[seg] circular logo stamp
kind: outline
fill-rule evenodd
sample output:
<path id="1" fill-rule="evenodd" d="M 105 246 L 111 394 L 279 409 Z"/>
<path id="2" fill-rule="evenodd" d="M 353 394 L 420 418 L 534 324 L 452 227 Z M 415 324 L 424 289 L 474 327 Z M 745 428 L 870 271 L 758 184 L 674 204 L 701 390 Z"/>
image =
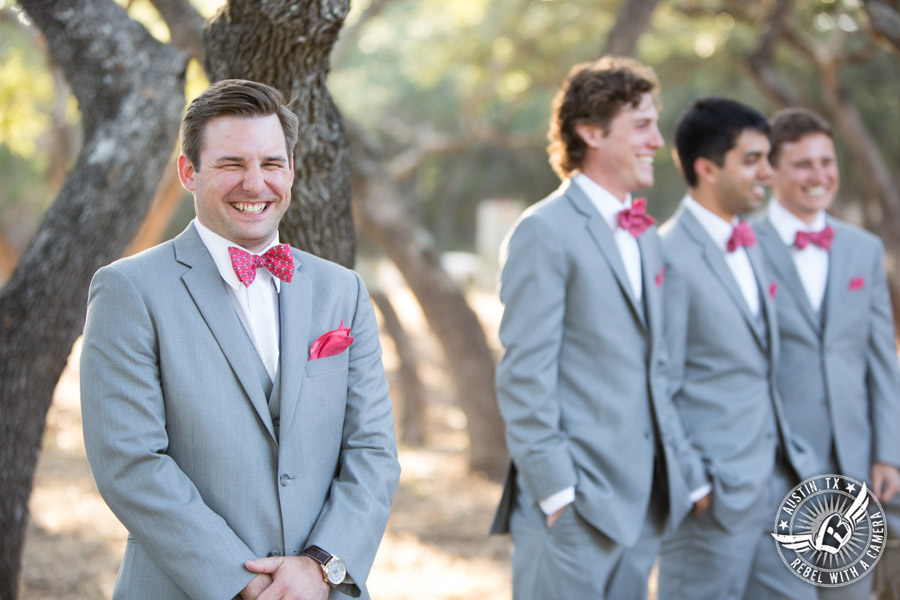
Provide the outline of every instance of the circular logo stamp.
<path id="1" fill-rule="evenodd" d="M 792 489 L 780 505 L 775 520 L 773 537 L 782 560 L 795 575 L 811 584 L 824 587 L 838 587 L 849 584 L 869 573 L 882 555 L 887 535 L 882 506 L 865 484 L 851 478 L 838 475 L 821 475 L 804 481 Z"/>

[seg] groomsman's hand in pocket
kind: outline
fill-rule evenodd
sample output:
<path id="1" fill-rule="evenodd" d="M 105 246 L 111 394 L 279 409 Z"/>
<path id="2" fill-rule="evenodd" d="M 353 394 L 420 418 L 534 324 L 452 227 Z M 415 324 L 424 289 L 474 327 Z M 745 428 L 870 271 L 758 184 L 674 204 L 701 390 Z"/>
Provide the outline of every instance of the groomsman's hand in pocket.
<path id="1" fill-rule="evenodd" d="M 889 502 L 900 490 L 900 472 L 897 467 L 889 464 L 881 463 L 874 463 L 872 466 L 872 491 L 880 502 Z"/>
<path id="2" fill-rule="evenodd" d="M 712 491 L 705 496 L 697 501 L 693 505 L 692 514 L 694 517 L 698 517 L 708 510 L 711 504 L 712 500 Z"/>
<path id="3" fill-rule="evenodd" d="M 546 525 L 548 529 L 551 528 L 556 521 L 562 514 L 571 504 L 567 504 L 551 514 L 546 516 Z"/>

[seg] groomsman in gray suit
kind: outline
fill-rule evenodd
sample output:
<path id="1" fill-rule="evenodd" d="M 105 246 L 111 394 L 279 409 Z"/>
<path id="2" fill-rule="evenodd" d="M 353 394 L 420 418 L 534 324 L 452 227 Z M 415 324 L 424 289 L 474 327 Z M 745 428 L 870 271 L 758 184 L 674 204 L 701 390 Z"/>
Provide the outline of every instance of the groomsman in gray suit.
<path id="1" fill-rule="evenodd" d="M 668 511 L 674 525 L 691 509 L 691 491 L 701 510 L 709 488 L 701 462 L 687 441 L 665 391 L 661 287 L 665 275 L 653 218 L 645 213 L 645 200 L 632 198 L 632 191 L 653 186 L 653 158 L 664 143 L 658 128 L 655 73 L 631 59 L 609 57 L 574 67 L 554 100 L 550 131 L 550 163 L 564 181 L 559 189 L 527 210 L 507 238 L 501 257 L 500 297 L 505 306 L 499 335 L 506 350 L 498 367 L 497 389 L 512 463 L 492 532 L 513 535 L 513 594 L 517 600 L 643 599 Z"/>
<path id="2" fill-rule="evenodd" d="M 666 265 L 664 290 L 666 340 L 670 355 L 670 390 L 688 436 L 700 453 L 713 486 L 711 509 L 698 517 L 688 517 L 677 531 L 663 538 L 659 567 L 659 599 L 814 599 L 814 588 L 793 575 L 780 560 L 770 533 L 778 505 L 789 489 L 810 473 L 808 459 L 791 437 L 774 385 L 774 367 L 778 359 L 777 327 L 773 299 L 777 289 L 766 270 L 751 227 L 736 216 L 756 208 L 765 197 L 765 186 L 770 178 L 768 126 L 763 116 L 749 106 L 728 99 L 712 97 L 696 100 L 681 117 L 676 130 L 676 153 L 689 190 L 675 216 L 660 229 Z"/>
<path id="3" fill-rule="evenodd" d="M 98 270 L 91 284 L 81 363 L 82 404 L 86 451 L 100 492 L 130 533 L 112 597 L 135 600 L 324 598 L 367 597 L 365 581 L 385 526 L 399 474 L 391 408 L 372 307 L 360 277 L 345 268 L 278 243 L 278 224 L 289 204 L 298 121 L 277 89 L 247 80 L 225 80 L 214 84 L 189 105 L 182 123 L 178 172 L 184 187 L 193 193 L 197 218 L 176 239 Z"/>
<path id="4" fill-rule="evenodd" d="M 900 489 L 900 385 L 892 312 L 884 265 L 884 247 L 876 236 L 826 214 L 839 188 L 839 171 L 830 127 L 821 117 L 805 109 L 793 108 L 776 113 L 772 119 L 770 162 L 775 172 L 772 179 L 774 196 L 763 219 L 754 224 L 768 269 L 781 286 L 775 300 L 781 344 L 781 357 L 776 370 L 776 380 L 786 416 L 794 432 L 812 448 L 818 474 L 837 473 L 866 482 L 882 503 L 889 501 Z M 867 598 L 874 577 L 865 577 L 847 587 L 819 590 L 822 598 Z"/>

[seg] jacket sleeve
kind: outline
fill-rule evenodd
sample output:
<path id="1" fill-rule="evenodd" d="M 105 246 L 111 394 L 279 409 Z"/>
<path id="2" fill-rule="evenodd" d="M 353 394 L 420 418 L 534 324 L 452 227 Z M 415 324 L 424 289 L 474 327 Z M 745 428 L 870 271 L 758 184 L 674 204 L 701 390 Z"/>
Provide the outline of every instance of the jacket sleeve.
<path id="1" fill-rule="evenodd" d="M 533 499 L 542 500 L 563 489 L 576 486 L 577 476 L 565 433 L 560 428 L 561 411 L 557 391 L 560 352 L 566 307 L 567 267 L 566 257 L 561 242 L 545 223 L 532 215 L 521 220 L 508 238 L 501 256 L 500 298 L 504 308 L 500 329 L 500 339 L 505 349 L 497 371 L 497 391 L 499 406 L 507 427 L 507 443 L 511 456 Z"/>
<path id="2" fill-rule="evenodd" d="M 663 370 L 666 382 L 666 402 L 669 412 L 670 429 L 674 439 L 673 443 L 688 490 L 690 500 L 701 494 L 703 490 L 710 490 L 711 484 L 701 457 L 686 433 L 674 399 L 684 384 L 687 338 L 690 323 L 689 290 L 679 270 L 675 265 L 667 264 L 663 286 L 664 298 L 664 312 L 665 364 Z"/>
<path id="3" fill-rule="evenodd" d="M 382 362 L 378 330 L 371 302 L 361 279 L 354 273 L 357 298 L 355 317 L 350 325 L 354 341 L 350 346 L 348 388 L 338 467 L 328 497 L 309 535 L 308 545 L 316 545 L 341 558 L 353 580 L 361 584 L 367 577 L 386 526 L 393 498 L 399 481 L 400 467 L 398 461 L 391 401 Z M 360 596 L 359 585 L 343 585 L 339 590 L 354 597 Z"/>
<path id="4" fill-rule="evenodd" d="M 99 491 L 117 517 L 160 567 L 192 598 L 212 600 L 235 597 L 255 576 L 243 567 L 243 562 L 256 557 L 221 517 L 205 504 L 196 487 L 173 459 L 167 453 L 166 411 L 161 384 L 157 341 L 154 324 L 145 302 L 131 280 L 113 265 L 98 271 L 91 284 L 81 358 L 81 397 L 86 451 Z"/>
<path id="5" fill-rule="evenodd" d="M 872 269 L 873 299 L 870 320 L 870 336 L 867 354 L 867 382 L 874 439 L 872 460 L 900 467 L 900 381 L 891 300 L 887 284 L 887 279 L 883 261 L 883 247 L 879 241 L 875 264 Z"/>

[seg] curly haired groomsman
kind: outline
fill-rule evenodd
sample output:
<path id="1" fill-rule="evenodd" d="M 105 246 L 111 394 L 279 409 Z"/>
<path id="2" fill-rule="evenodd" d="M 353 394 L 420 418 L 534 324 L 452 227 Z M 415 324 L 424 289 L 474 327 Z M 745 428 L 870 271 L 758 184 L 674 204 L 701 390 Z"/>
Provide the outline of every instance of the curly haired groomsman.
<path id="1" fill-rule="evenodd" d="M 653 159 L 662 145 L 655 95 L 658 80 L 650 69 L 630 59 L 607 57 L 573 67 L 554 102 L 549 147 L 551 165 L 564 181 L 559 189 L 527 210 L 508 237 L 503 250 L 500 295 L 505 308 L 499 334 L 506 351 L 498 367 L 497 395 L 505 421 L 512 465 L 492 532 L 510 532 L 514 543 L 513 592 L 516 600 L 643 599 L 667 513 L 675 524 L 691 509 L 691 493 L 700 504 L 709 491 L 701 463 L 685 438 L 665 391 L 661 285 L 665 276 L 654 219 L 645 212 L 645 200 L 632 198 L 632 191 L 653 186 Z"/>

